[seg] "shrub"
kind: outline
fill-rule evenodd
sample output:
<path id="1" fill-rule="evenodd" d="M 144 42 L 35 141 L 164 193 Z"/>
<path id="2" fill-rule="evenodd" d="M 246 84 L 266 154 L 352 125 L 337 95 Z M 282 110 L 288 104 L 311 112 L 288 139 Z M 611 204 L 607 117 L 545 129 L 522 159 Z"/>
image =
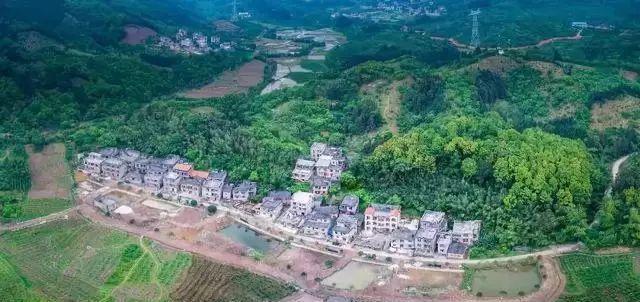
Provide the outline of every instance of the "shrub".
<path id="1" fill-rule="evenodd" d="M 207 213 L 208 211 L 209 215 L 211 215 L 215 214 L 217 211 L 217 207 L 214 205 L 209 205 L 207 208 Z"/>
<path id="2" fill-rule="evenodd" d="M 324 264 L 326 268 L 330 268 L 333 267 L 334 263 L 334 261 L 332 260 L 326 260 L 324 263 Z"/>
<path id="3" fill-rule="evenodd" d="M 198 205 L 198 202 L 195 200 L 191 200 L 190 203 L 191 206 L 194 207 Z"/>
<path id="4" fill-rule="evenodd" d="M 477 292 L 476 295 L 478 297 L 482 297 L 483 296 L 482 292 Z"/>

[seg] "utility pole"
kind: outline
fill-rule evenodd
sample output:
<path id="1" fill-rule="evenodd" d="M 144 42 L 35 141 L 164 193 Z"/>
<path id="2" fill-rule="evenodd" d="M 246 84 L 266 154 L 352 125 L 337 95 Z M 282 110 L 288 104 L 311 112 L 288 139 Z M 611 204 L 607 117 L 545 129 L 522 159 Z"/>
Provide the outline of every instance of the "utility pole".
<path id="1" fill-rule="evenodd" d="M 481 13 L 480 9 L 476 9 L 478 10 L 471 10 L 470 16 L 472 16 L 473 22 L 472 30 L 471 41 L 470 45 L 474 47 L 474 48 L 478 48 L 480 44 L 480 40 L 479 27 L 478 17 Z"/>
<path id="2" fill-rule="evenodd" d="M 233 10 L 231 20 L 233 21 L 237 21 L 238 17 L 237 10 L 237 0 L 233 0 Z"/>

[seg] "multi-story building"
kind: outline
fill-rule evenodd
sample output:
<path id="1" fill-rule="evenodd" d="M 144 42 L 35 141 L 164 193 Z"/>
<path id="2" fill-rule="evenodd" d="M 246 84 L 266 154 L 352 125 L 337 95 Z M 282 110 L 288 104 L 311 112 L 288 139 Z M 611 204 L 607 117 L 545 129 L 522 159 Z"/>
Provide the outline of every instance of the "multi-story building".
<path id="1" fill-rule="evenodd" d="M 194 199 L 195 200 L 199 200 L 201 196 L 201 184 L 199 180 L 188 178 L 184 178 L 180 183 L 180 196 L 184 198 Z"/>
<path id="2" fill-rule="evenodd" d="M 323 143 L 314 142 L 311 147 L 310 149 L 310 153 L 311 157 L 314 161 L 317 161 L 327 148 L 327 145 Z"/>
<path id="3" fill-rule="evenodd" d="M 193 169 L 188 172 L 189 177 L 195 179 L 202 181 L 209 179 L 210 172 L 206 171 L 196 170 Z"/>
<path id="4" fill-rule="evenodd" d="M 341 244 L 345 244 L 351 242 L 354 238 L 358 231 L 358 227 L 360 223 L 357 217 L 353 215 L 347 215 L 341 214 L 336 220 L 336 225 L 332 229 L 332 238 L 334 242 Z"/>
<path id="5" fill-rule="evenodd" d="M 481 220 L 474 220 L 472 221 L 454 221 L 453 229 L 452 233 L 452 240 L 455 242 L 459 242 L 465 244 L 471 245 L 475 243 L 479 237 L 480 230 L 481 226 Z"/>
<path id="6" fill-rule="evenodd" d="M 359 199 L 357 196 L 353 195 L 346 195 L 340 205 L 339 209 L 341 214 L 353 215 L 357 214 L 358 210 L 359 203 Z"/>
<path id="7" fill-rule="evenodd" d="M 93 152 L 91 152 L 85 157 L 84 162 L 84 172 L 91 175 L 96 176 L 101 175 L 102 169 L 101 171 L 102 164 L 105 160 L 105 159 L 102 154 Z"/>
<path id="8" fill-rule="evenodd" d="M 120 150 L 116 148 L 103 148 L 105 149 L 101 149 L 98 153 L 100 153 L 105 159 L 116 158 L 120 154 Z"/>
<path id="9" fill-rule="evenodd" d="M 149 166 L 155 159 L 147 158 L 142 157 L 136 160 L 133 165 L 133 170 L 134 170 L 141 174 L 146 174 L 148 170 Z"/>
<path id="10" fill-rule="evenodd" d="M 315 162 L 313 161 L 303 159 L 299 159 L 296 161 L 296 165 L 293 171 L 292 176 L 294 180 L 303 182 L 305 181 L 309 181 L 313 174 Z"/>
<path id="11" fill-rule="evenodd" d="M 451 245 L 452 241 L 451 234 L 447 232 L 448 233 L 441 233 L 438 238 L 437 243 L 437 256 L 442 257 L 447 257 L 448 253 L 449 246 Z"/>
<path id="12" fill-rule="evenodd" d="M 192 165 L 185 163 L 178 163 L 173 166 L 173 172 L 174 172 L 183 177 L 190 177 L 189 174 L 193 169 Z"/>
<path id="13" fill-rule="evenodd" d="M 429 211 L 425 211 L 419 222 L 419 229 L 415 237 L 415 254 L 423 256 L 432 256 L 437 254 L 437 244 L 440 233 L 446 231 L 447 225 L 446 216 L 444 212 Z"/>
<path id="14" fill-rule="evenodd" d="M 136 185 L 142 185 L 143 183 L 143 175 L 138 172 L 135 170 L 131 170 L 125 174 L 124 179 L 125 182 Z"/>
<path id="15" fill-rule="evenodd" d="M 272 191 L 268 193 L 268 197 L 272 198 L 272 199 L 281 201 L 284 205 L 289 205 L 291 202 L 292 194 L 288 191 Z"/>
<path id="16" fill-rule="evenodd" d="M 426 228 L 435 229 L 441 231 L 445 231 L 447 228 L 446 214 L 444 212 L 430 211 L 425 211 L 422 216 L 419 223 L 420 223 L 419 228 Z"/>
<path id="17" fill-rule="evenodd" d="M 131 170 L 135 169 L 135 164 L 138 159 L 142 158 L 142 154 L 139 151 L 127 148 L 121 151 L 118 156 L 127 166 L 128 169 Z"/>
<path id="18" fill-rule="evenodd" d="M 233 188 L 232 197 L 234 201 L 246 202 L 257 195 L 257 183 L 248 181 L 243 181 L 238 185 Z"/>
<path id="19" fill-rule="evenodd" d="M 329 236 L 329 232 L 333 224 L 334 219 L 338 214 L 338 208 L 334 206 L 326 206 L 322 207 L 315 207 L 312 211 L 307 217 L 302 227 L 302 232 L 304 235 L 320 239 L 325 239 Z"/>
<path id="20" fill-rule="evenodd" d="M 233 192 L 234 186 L 233 184 L 224 184 L 222 188 L 222 199 L 225 200 L 231 200 L 233 196 Z"/>
<path id="21" fill-rule="evenodd" d="M 398 228 L 401 214 L 401 210 L 400 206 L 396 205 L 380 204 L 371 204 L 365 211 L 365 230 L 371 232 L 390 232 Z"/>
<path id="22" fill-rule="evenodd" d="M 317 176 L 329 179 L 332 181 L 339 181 L 342 171 L 341 167 L 332 163 L 333 157 L 326 155 L 322 155 L 315 164 L 316 174 Z"/>
<path id="23" fill-rule="evenodd" d="M 261 217 L 266 218 L 271 220 L 275 220 L 282 212 L 284 205 L 282 200 L 276 199 L 272 197 L 266 196 L 268 197 L 263 198 L 258 215 Z"/>
<path id="24" fill-rule="evenodd" d="M 209 179 L 204 181 L 202 187 L 202 195 L 203 199 L 213 201 L 218 201 L 222 199 L 222 190 L 224 185 L 223 181 L 216 179 Z"/>
<path id="25" fill-rule="evenodd" d="M 317 176 L 315 176 L 311 178 L 310 183 L 310 189 L 313 194 L 322 195 L 326 195 L 328 194 L 331 187 L 331 180 L 329 179 Z"/>
<path id="26" fill-rule="evenodd" d="M 163 188 L 162 193 L 167 195 L 170 196 L 177 196 L 180 192 L 180 183 L 182 179 L 182 176 L 172 171 L 167 173 L 166 173 L 163 179 Z"/>
<path id="27" fill-rule="evenodd" d="M 148 173 L 144 175 L 144 185 L 145 189 L 153 193 L 158 193 L 161 191 L 163 184 L 163 180 L 164 174 L 154 174 Z"/>
<path id="28" fill-rule="evenodd" d="M 316 202 L 316 198 L 313 193 L 303 192 L 295 192 L 292 197 L 290 210 L 297 215 L 303 216 L 309 214 L 313 209 L 316 205 L 320 205 Z"/>
<path id="29" fill-rule="evenodd" d="M 396 228 L 390 235 L 390 240 L 389 251 L 400 254 L 409 255 L 409 256 L 413 255 L 415 243 L 415 237 L 416 231 L 406 228 Z"/>
<path id="30" fill-rule="evenodd" d="M 108 158 L 102 162 L 102 166 L 101 168 L 103 176 L 109 178 L 113 180 L 120 180 L 124 177 L 127 172 L 127 165 L 122 160 L 115 158 Z"/>

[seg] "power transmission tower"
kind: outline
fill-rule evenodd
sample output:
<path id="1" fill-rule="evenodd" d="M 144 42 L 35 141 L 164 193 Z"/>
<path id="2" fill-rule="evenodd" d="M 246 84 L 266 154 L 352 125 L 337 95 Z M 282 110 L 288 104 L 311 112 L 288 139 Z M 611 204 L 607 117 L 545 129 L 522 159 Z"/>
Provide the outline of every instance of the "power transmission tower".
<path id="1" fill-rule="evenodd" d="M 474 48 L 478 48 L 480 44 L 480 40 L 479 27 L 478 17 L 481 13 L 480 9 L 476 9 L 478 10 L 472 10 L 470 14 L 471 17 L 472 15 L 473 21 L 472 33 L 471 40 L 471 44 Z"/>
<path id="2" fill-rule="evenodd" d="M 237 21 L 238 17 L 237 10 L 237 0 L 233 0 L 233 11 L 231 19 L 233 21 Z"/>

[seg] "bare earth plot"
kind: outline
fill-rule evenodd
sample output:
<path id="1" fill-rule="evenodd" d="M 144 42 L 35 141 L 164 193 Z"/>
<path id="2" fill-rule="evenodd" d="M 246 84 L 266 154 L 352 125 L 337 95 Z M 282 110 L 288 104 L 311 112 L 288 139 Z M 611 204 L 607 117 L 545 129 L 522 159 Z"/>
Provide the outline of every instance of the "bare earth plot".
<path id="1" fill-rule="evenodd" d="M 73 182 L 68 165 L 65 158 L 66 149 L 62 143 L 48 145 L 40 152 L 35 152 L 33 146 L 27 146 L 26 150 L 29 155 L 29 166 L 31 174 L 31 180 L 32 186 L 28 195 L 30 199 L 50 199 L 54 198 L 65 199 L 70 199 L 71 190 Z"/>
<path id="2" fill-rule="evenodd" d="M 640 109 L 640 99 L 636 97 L 626 95 L 617 99 L 608 101 L 602 104 L 594 104 L 591 109 L 591 127 L 598 130 L 604 130 L 608 128 L 622 128 L 627 126 L 630 120 L 629 118 L 625 117 L 625 114 L 631 114 L 635 111 Z"/>
<path id="3" fill-rule="evenodd" d="M 243 65 L 238 69 L 224 72 L 217 80 L 200 88 L 188 91 L 183 94 L 184 97 L 196 99 L 222 97 L 230 94 L 241 93 L 245 92 L 261 83 L 264 77 L 264 73 L 265 63 L 258 60 L 253 60 Z"/>
<path id="4" fill-rule="evenodd" d="M 148 38 L 156 36 L 158 34 L 150 28 L 133 24 L 129 24 L 124 27 L 124 32 L 125 30 L 126 35 L 121 42 L 131 45 L 135 45 L 144 43 Z"/>

